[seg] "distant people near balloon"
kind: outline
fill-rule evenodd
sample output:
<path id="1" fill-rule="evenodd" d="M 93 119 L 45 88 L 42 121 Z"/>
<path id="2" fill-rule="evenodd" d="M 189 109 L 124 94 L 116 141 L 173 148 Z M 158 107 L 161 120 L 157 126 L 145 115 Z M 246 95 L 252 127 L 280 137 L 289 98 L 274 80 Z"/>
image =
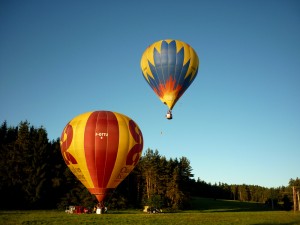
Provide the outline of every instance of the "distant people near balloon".
<path id="1" fill-rule="evenodd" d="M 138 162 L 141 156 L 143 147 L 143 138 L 142 133 L 137 124 L 130 118 L 120 113 L 108 111 L 96 111 L 89 112 L 79 115 L 71 120 L 65 127 L 62 133 L 60 141 L 61 152 L 65 162 L 72 172 L 82 183 L 89 191 L 91 194 L 95 195 L 99 203 L 102 204 L 109 191 L 117 187 L 123 180 L 134 168 Z"/>
<path id="2" fill-rule="evenodd" d="M 199 65 L 199 60 L 197 55 L 193 48 L 184 42 L 177 40 L 168 39 L 166 40 L 161 40 L 150 45 L 144 52 L 141 59 L 141 67 L 144 78 L 162 102 L 167 105 L 168 109 L 166 117 L 168 119 L 173 119 L 172 112 L 171 111 L 176 103 L 194 80 L 197 74 Z"/>

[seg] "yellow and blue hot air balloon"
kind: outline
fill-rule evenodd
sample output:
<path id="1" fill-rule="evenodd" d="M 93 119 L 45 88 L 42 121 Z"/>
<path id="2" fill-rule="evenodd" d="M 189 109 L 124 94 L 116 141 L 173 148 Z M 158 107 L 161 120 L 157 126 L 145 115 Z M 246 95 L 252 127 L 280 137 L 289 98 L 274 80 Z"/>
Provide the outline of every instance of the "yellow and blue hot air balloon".
<path id="1" fill-rule="evenodd" d="M 162 102 L 168 106 L 169 110 L 167 114 L 167 119 L 172 119 L 171 111 L 176 103 L 194 80 L 197 74 L 199 65 L 199 60 L 197 54 L 191 46 L 181 41 L 177 40 L 168 39 L 166 40 L 161 40 L 150 45 L 143 54 L 141 60 L 141 67 L 144 78 Z"/>

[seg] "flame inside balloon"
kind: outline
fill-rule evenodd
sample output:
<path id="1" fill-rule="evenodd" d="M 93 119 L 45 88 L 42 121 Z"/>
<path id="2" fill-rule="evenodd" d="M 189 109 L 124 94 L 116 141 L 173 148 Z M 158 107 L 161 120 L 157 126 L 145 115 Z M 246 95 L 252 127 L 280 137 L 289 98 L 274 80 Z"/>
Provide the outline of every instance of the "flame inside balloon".
<path id="1" fill-rule="evenodd" d="M 171 110 L 179 99 L 194 80 L 198 72 L 199 62 L 198 56 L 192 47 L 182 41 L 176 40 L 171 40 L 162 40 L 154 43 L 147 48 L 143 54 L 141 60 L 141 67 L 144 78 L 162 102 L 167 105 L 170 110 Z"/>

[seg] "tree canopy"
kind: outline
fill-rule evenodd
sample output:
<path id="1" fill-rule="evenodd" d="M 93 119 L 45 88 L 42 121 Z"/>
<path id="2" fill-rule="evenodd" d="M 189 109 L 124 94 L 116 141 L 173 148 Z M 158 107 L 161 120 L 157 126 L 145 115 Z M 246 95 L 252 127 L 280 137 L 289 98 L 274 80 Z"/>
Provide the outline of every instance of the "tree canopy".
<path id="1" fill-rule="evenodd" d="M 49 141 L 45 127 L 34 127 L 27 121 L 21 121 L 17 127 L 9 126 L 5 120 L 0 127 L 0 151 L 1 155 L 0 162 L 0 199 L 0 209 L 46 209 L 63 208 L 68 205 L 81 205 L 92 207 L 96 204 L 96 200 L 74 176 L 66 166 L 61 154 L 59 139 Z M 192 196 L 247 201 L 262 202 L 282 207 L 286 209 L 291 209 L 292 191 L 292 186 L 300 186 L 300 178 L 290 179 L 288 187 L 269 188 L 256 185 L 217 183 L 213 184 L 205 182 L 199 178 L 195 179 L 192 170 L 189 159 L 184 156 L 169 159 L 159 154 L 158 150 L 146 149 L 137 166 L 127 178 L 109 196 L 106 202 L 112 208 L 126 208 L 130 207 L 141 208 L 146 205 L 157 208 L 186 209 L 190 208 L 190 201 Z"/>

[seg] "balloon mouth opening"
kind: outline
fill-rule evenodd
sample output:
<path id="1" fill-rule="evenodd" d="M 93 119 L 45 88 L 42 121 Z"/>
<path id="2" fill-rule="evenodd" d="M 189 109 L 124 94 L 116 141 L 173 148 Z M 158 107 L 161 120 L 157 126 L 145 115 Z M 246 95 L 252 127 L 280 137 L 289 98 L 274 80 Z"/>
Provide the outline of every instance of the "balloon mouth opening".
<path id="1" fill-rule="evenodd" d="M 98 201 L 99 202 L 105 201 L 103 200 L 105 199 L 108 194 L 109 196 L 109 194 L 112 189 L 113 188 L 89 188 L 89 192 L 94 195 L 95 195 L 95 196 Z"/>
<path id="2" fill-rule="evenodd" d="M 105 197 L 105 195 L 95 195 L 96 198 L 99 203 L 104 201 Z"/>

